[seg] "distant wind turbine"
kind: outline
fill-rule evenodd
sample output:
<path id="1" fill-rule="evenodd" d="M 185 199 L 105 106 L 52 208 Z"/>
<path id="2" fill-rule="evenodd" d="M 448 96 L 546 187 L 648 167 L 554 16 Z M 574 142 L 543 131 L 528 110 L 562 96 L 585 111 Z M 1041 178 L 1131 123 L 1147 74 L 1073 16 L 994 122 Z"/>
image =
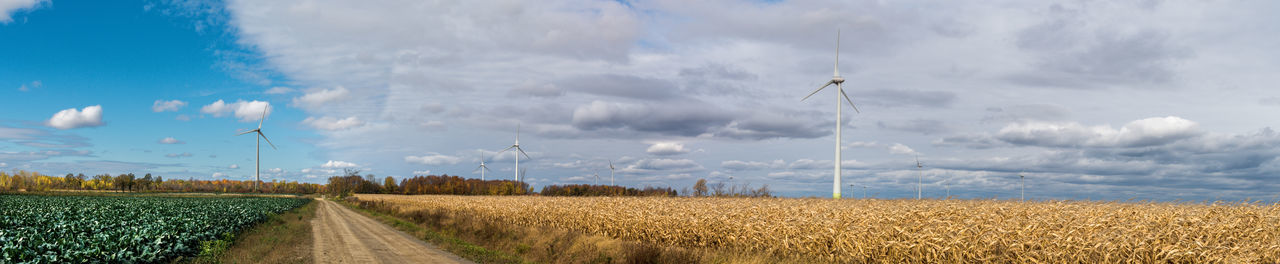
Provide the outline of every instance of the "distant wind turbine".
<path id="1" fill-rule="evenodd" d="M 812 96 L 818 92 L 833 84 L 837 85 L 837 94 L 836 92 L 837 104 L 836 129 L 835 134 L 836 139 L 835 146 L 835 158 L 833 190 L 833 199 L 840 199 L 840 182 L 842 174 L 841 165 L 841 127 L 842 103 L 839 99 L 842 97 L 851 105 L 856 112 L 860 112 L 842 89 L 842 84 L 845 80 L 839 75 L 838 67 L 838 63 L 840 32 L 837 32 L 836 55 L 835 60 L 834 75 L 831 80 L 819 88 L 803 98 L 802 101 Z"/>
<path id="2" fill-rule="evenodd" d="M 614 176 L 615 166 L 613 165 L 611 160 L 609 160 L 609 165 L 611 176 L 611 186 L 612 186 L 616 185 L 614 181 Z"/>
<path id="3" fill-rule="evenodd" d="M 491 171 L 487 166 L 485 163 L 483 155 L 479 165 L 476 170 L 479 170 L 482 175 L 482 181 L 485 181 L 485 171 Z"/>
<path id="4" fill-rule="evenodd" d="M 919 173 L 918 174 L 918 184 L 917 188 L 918 190 L 918 194 L 917 198 L 918 200 L 922 198 L 922 164 L 919 160 L 917 154 L 916 159 L 916 165 Z"/>
<path id="5" fill-rule="evenodd" d="M 1021 199 L 1024 203 L 1025 201 L 1025 180 L 1024 182 L 1025 177 L 1022 172 L 1019 172 L 1018 175 L 1020 177 L 1021 191 Z"/>
<path id="6" fill-rule="evenodd" d="M 254 191 L 257 192 L 259 188 L 260 176 L 260 146 L 261 140 L 257 140 L 256 146 L 255 147 L 256 151 L 255 162 L 255 174 Z M 256 132 L 258 137 L 255 137 L 261 139 L 266 140 L 273 149 L 277 149 L 265 136 L 261 130 L 263 122 L 265 119 L 265 114 L 267 113 L 267 109 L 265 107 L 262 116 L 259 126 L 255 129 L 237 134 L 237 136 Z"/>
<path id="7" fill-rule="evenodd" d="M 593 186 L 594 185 L 598 185 L 599 175 L 598 176 L 598 171 L 597 169 L 593 176 L 594 178 Z"/>
<path id="8" fill-rule="evenodd" d="M 519 138 L 520 128 L 518 124 L 517 129 L 517 133 L 515 143 L 511 146 L 499 152 L 499 154 L 503 153 L 508 150 L 514 149 L 517 151 L 515 159 L 516 175 L 515 174 L 516 179 L 514 180 L 519 181 L 520 176 L 520 170 L 519 166 L 520 156 L 523 154 L 526 158 L 531 159 L 523 150 L 520 146 L 519 142 Z"/>

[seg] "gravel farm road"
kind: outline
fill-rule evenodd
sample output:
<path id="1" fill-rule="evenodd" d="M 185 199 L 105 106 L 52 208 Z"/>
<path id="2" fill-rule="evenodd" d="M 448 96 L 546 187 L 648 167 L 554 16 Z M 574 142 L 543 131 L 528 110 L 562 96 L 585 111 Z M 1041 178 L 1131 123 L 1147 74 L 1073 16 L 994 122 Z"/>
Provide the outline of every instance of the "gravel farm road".
<path id="1" fill-rule="evenodd" d="M 471 263 L 425 242 L 353 211 L 332 201 L 317 199 L 320 203 L 316 212 L 316 216 L 312 221 L 312 226 L 314 243 L 313 256 L 316 263 Z"/>

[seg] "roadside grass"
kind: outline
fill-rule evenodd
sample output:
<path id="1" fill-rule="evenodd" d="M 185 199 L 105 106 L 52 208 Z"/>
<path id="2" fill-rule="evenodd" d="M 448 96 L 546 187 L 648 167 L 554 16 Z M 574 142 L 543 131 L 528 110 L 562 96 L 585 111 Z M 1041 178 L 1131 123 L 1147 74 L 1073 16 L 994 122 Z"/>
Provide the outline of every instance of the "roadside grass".
<path id="1" fill-rule="evenodd" d="M 312 252 L 313 247 L 311 221 L 315 216 L 317 204 L 313 199 L 305 205 L 279 214 L 271 215 L 266 221 L 244 231 L 237 235 L 227 234 L 220 240 L 202 242 L 200 254 L 188 263 L 314 263 Z"/>
<path id="2" fill-rule="evenodd" d="M 478 263 L 794 263 L 817 263 L 813 260 L 785 258 L 762 253 L 675 247 L 625 240 L 550 227 L 519 227 L 496 224 L 455 212 L 419 210 L 403 212 L 382 203 L 353 200 L 341 200 L 341 204 L 436 245 L 447 251 Z"/>

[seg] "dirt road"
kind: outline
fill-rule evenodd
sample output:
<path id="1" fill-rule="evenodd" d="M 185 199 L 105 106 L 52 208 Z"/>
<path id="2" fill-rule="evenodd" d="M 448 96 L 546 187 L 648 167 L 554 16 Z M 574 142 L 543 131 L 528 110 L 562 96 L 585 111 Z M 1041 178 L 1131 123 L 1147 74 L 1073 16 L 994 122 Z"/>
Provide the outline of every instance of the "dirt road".
<path id="1" fill-rule="evenodd" d="M 316 212 L 316 217 L 312 222 L 314 242 L 313 256 L 316 263 L 470 263 L 424 242 L 351 210 L 334 202 L 318 199 L 320 204 Z"/>

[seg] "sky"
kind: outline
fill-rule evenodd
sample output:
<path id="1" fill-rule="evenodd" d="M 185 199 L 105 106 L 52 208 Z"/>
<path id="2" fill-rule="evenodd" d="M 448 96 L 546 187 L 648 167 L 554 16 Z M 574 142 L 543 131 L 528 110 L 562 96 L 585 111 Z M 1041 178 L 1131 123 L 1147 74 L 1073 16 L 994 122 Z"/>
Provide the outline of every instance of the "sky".
<path id="1" fill-rule="evenodd" d="M 534 188 L 555 184 L 609 183 L 611 161 L 617 185 L 686 188 L 699 179 L 731 185 L 768 186 L 775 194 L 793 197 L 832 197 L 837 95 L 832 87 L 800 100 L 832 78 L 839 32 L 839 70 L 845 91 L 859 110 L 842 105 L 842 188 L 843 197 L 914 198 L 920 181 L 926 198 L 1017 198 L 1021 193 L 1018 174 L 1024 175 L 1027 199 L 1061 199 L 1195 201 L 1280 198 L 1280 137 L 1274 130 L 1280 105 L 1280 19 L 1271 14 L 1280 7 L 1276 1 L 446 1 L 154 1 L 0 0 L 0 99 L 0 170 L 33 170 L 48 174 L 150 173 L 172 178 L 249 180 L 254 176 L 254 136 L 237 134 L 258 126 L 278 149 L 262 143 L 262 179 L 321 183 L 349 168 L 380 177 L 449 174 L 478 179 L 481 160 L 491 169 L 486 178 L 512 179 L 515 154 L 501 151 L 518 140 L 531 158 L 519 163 Z"/>

